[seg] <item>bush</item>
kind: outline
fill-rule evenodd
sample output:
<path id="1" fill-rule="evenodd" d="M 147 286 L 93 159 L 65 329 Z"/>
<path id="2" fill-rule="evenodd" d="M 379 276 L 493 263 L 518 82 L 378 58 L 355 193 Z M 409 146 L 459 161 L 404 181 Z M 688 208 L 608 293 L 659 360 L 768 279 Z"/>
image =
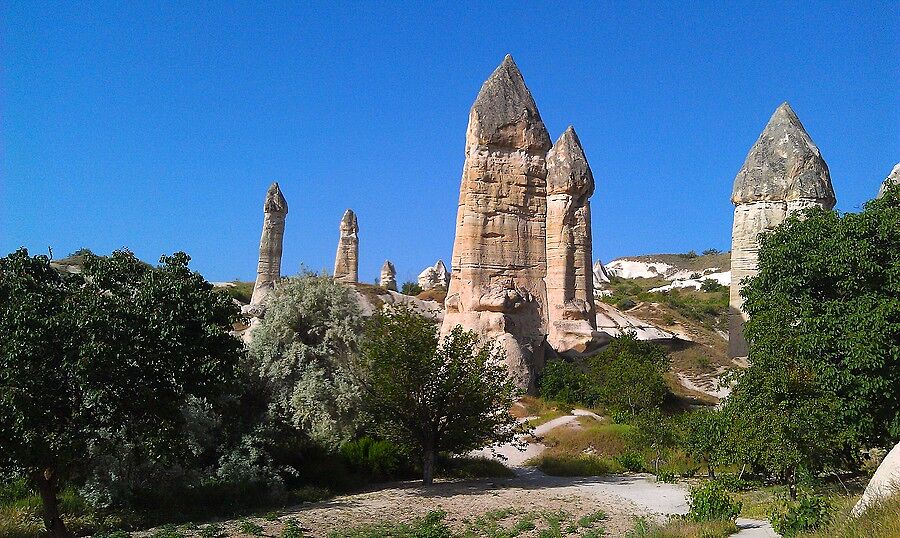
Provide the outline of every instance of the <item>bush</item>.
<path id="1" fill-rule="evenodd" d="M 726 286 L 713 279 L 709 278 L 703 280 L 701 284 L 701 291 L 706 292 L 715 292 L 725 290 Z"/>
<path id="2" fill-rule="evenodd" d="M 400 293 L 411 296 L 415 296 L 423 292 L 423 290 L 419 284 L 411 281 L 407 281 L 402 284 Z"/>
<path id="3" fill-rule="evenodd" d="M 636 306 L 636 302 L 631 299 L 626 298 L 621 300 L 616 304 L 616 308 L 620 310 L 628 310 Z"/>
<path id="4" fill-rule="evenodd" d="M 598 400 L 614 413 L 627 412 L 633 416 L 642 411 L 659 408 L 668 390 L 664 375 L 668 368 L 669 360 L 664 349 L 656 344 L 638 340 L 633 332 L 613 339 L 604 350 L 589 359 L 590 370 L 588 378 L 597 391 Z"/>
<path id="5" fill-rule="evenodd" d="M 719 482 L 712 481 L 690 490 L 690 511 L 685 517 L 689 520 L 697 522 L 720 520 L 734 521 L 740 513 L 742 506 L 741 502 L 733 500 Z"/>
<path id="6" fill-rule="evenodd" d="M 807 494 L 801 496 L 797 502 L 785 502 L 772 513 L 769 520 L 774 530 L 786 538 L 794 536 L 802 532 L 816 530 L 829 524 L 833 515 L 833 508 L 829 501 L 821 496 Z"/>
<path id="7" fill-rule="evenodd" d="M 596 393 L 592 388 L 588 376 L 573 363 L 562 359 L 549 361 L 541 374 L 539 385 L 540 396 L 546 400 L 570 403 L 578 403 L 590 406 L 594 404 L 596 397 Z"/>
<path id="8" fill-rule="evenodd" d="M 405 462 L 406 458 L 401 448 L 387 440 L 376 440 L 367 436 L 345 443 L 340 450 L 341 454 L 348 462 L 352 466 L 376 477 L 383 478 L 393 478 Z"/>
<path id="9" fill-rule="evenodd" d="M 633 472 L 644 472 L 644 459 L 642 455 L 634 451 L 630 451 L 622 454 L 616 458 L 620 465 L 628 471 Z"/>
<path id="10" fill-rule="evenodd" d="M 621 473 L 624 469 L 615 458 L 607 457 L 601 457 L 583 454 L 575 456 L 559 455 L 561 456 L 542 455 L 529 461 L 528 464 L 535 466 L 546 474 L 553 476 L 603 476 Z"/>

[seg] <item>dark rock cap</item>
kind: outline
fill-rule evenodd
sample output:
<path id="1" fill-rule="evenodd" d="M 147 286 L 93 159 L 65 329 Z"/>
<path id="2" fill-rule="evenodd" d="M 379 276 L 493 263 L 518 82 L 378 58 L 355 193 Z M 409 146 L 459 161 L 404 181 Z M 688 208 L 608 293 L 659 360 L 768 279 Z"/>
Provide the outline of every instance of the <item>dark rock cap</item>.
<path id="1" fill-rule="evenodd" d="M 506 55 L 502 63 L 483 84 L 470 112 L 468 137 L 480 144 L 522 149 L 540 150 L 545 151 L 551 147 L 551 140 L 541 118 L 533 98 L 525 83 L 520 71 L 510 55 Z"/>
<path id="2" fill-rule="evenodd" d="M 355 214 L 351 209 L 347 209 L 343 215 L 341 220 L 340 227 L 341 231 L 358 232 L 358 227 L 357 218 Z"/>
<path id="3" fill-rule="evenodd" d="M 577 196 L 590 197 L 593 193 L 595 185 L 593 176 L 579 139 L 573 127 L 569 126 L 556 142 L 548 153 L 547 158 L 548 175 L 547 180 L 547 194 L 567 193 Z"/>
<path id="4" fill-rule="evenodd" d="M 283 195 L 277 182 L 275 182 L 268 188 L 264 204 L 264 213 L 277 213 L 288 214 L 288 206 L 286 200 Z"/>
<path id="5" fill-rule="evenodd" d="M 731 202 L 738 204 L 760 201 L 774 201 L 815 200 L 829 208 L 835 205 L 835 197 L 828 168 L 820 153 L 789 104 L 785 102 L 778 107 L 747 156 L 744 165 L 735 178 Z"/>

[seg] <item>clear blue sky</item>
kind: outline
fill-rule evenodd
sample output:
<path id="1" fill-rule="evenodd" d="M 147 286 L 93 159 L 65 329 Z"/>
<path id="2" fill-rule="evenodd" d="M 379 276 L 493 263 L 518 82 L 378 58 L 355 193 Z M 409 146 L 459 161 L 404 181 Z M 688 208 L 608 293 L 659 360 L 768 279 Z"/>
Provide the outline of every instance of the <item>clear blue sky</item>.
<path id="1" fill-rule="evenodd" d="M 607 261 L 617 256 L 730 247 L 732 180 L 774 108 L 789 100 L 829 164 L 840 210 L 857 210 L 900 158 L 900 3 L 814 3 L 682 2 L 680 6 L 629 2 L 554 3 L 516 2 L 443 3 L 428 11 L 419 3 L 249 3 L 125 2 L 55 3 L 3 1 L 0 186 L 0 256 L 22 245 L 61 257 L 83 246 L 102 254 L 126 246 L 148 261 L 178 249 L 190 253 L 193 266 L 211 280 L 254 278 L 264 194 L 269 183 L 278 180 L 289 203 L 282 272 L 332 267 L 342 211 L 352 207 L 360 217 L 360 278 L 371 282 L 386 257 L 396 264 L 400 281 L 414 277 L 424 266 L 451 255 L 468 110 L 481 85 L 507 52 L 514 55 L 554 140 L 571 122 L 579 134 L 598 182 L 593 204 L 594 256 Z"/>

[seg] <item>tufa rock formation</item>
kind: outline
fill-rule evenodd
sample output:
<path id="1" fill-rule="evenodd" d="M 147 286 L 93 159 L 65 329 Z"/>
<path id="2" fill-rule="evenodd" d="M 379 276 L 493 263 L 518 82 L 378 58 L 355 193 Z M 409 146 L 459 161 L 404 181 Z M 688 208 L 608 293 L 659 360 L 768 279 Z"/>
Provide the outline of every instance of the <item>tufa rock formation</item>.
<path id="1" fill-rule="evenodd" d="M 262 307 L 267 297 L 281 276 L 281 264 L 285 219 L 288 212 L 288 206 L 277 182 L 275 182 L 268 189 L 264 203 L 264 219 L 260 242 L 257 275 L 250 303 L 252 307 Z"/>
<path id="2" fill-rule="evenodd" d="M 564 353 L 570 351 L 585 352 L 592 341 L 596 341 L 596 318 L 593 287 L 592 246 L 589 197 L 594 193 L 594 178 L 575 130 L 570 126 L 559 138 L 547 155 L 546 279 L 548 323 L 548 342 L 557 352 Z"/>
<path id="3" fill-rule="evenodd" d="M 507 56 L 483 85 L 470 111 L 451 273 L 442 334 L 446 334 L 457 325 L 473 330 L 486 339 L 495 339 L 505 352 L 507 366 L 520 387 L 533 390 L 537 374 L 543 366 L 547 317 L 545 284 L 546 158 L 551 142 L 531 94 L 511 56 Z"/>
<path id="4" fill-rule="evenodd" d="M 599 260 L 594 263 L 593 268 L 593 276 L 594 290 L 596 294 L 597 290 L 602 284 L 610 282 L 610 277 L 609 273 L 605 267 L 600 260 Z"/>
<path id="5" fill-rule="evenodd" d="M 743 324 L 747 316 L 742 310 L 743 301 L 740 295 L 742 279 L 757 273 L 758 242 L 758 233 L 778 227 L 790 213 L 813 206 L 831 209 L 836 202 L 828 168 L 819 151 L 788 103 L 783 103 L 775 112 L 747 156 L 744 165 L 735 178 L 732 199 L 735 206 L 732 240 L 729 335 L 729 357 L 746 357 L 748 353 L 747 343 L 743 335 Z"/>
<path id="6" fill-rule="evenodd" d="M 380 286 L 388 290 L 397 291 L 396 271 L 394 265 L 388 260 L 386 260 L 381 269 L 379 283 Z"/>
<path id="7" fill-rule="evenodd" d="M 420 287 L 424 290 L 439 288 L 448 289 L 450 277 L 450 275 L 443 261 L 439 259 L 434 266 L 427 267 L 418 275 L 417 280 Z"/>
<path id="8" fill-rule="evenodd" d="M 870 480 L 862 496 L 850 513 L 852 517 L 859 517 L 871 505 L 883 499 L 900 490 L 900 443 L 898 443 L 885 457 Z"/>
<path id="9" fill-rule="evenodd" d="M 351 209 L 347 209 L 342 218 L 340 224 L 340 236 L 338 244 L 333 277 L 335 281 L 343 283 L 358 283 L 358 248 L 359 244 L 357 219 L 355 214 Z"/>
<path id="10" fill-rule="evenodd" d="M 890 185 L 895 185 L 900 184 L 900 162 L 893 167 L 893 168 L 890 174 L 884 181 L 881 186 L 877 197 L 879 198 L 882 197 L 885 192 Z"/>

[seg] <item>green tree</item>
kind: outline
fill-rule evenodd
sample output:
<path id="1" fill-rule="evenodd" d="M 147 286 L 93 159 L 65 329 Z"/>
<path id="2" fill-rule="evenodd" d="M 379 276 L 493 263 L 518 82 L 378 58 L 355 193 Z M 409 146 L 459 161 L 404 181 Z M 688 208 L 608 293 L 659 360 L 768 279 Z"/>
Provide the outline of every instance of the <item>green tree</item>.
<path id="1" fill-rule="evenodd" d="M 480 345 L 476 335 L 457 326 L 444 339 L 440 339 L 434 320 L 402 305 L 384 309 L 372 316 L 355 370 L 364 392 L 363 402 L 378 425 L 382 435 L 418 453 L 423 461 L 423 482 L 427 486 L 432 484 L 435 454 L 442 451 L 459 453 L 496 443 L 511 441 L 518 427 L 509 411 L 519 392 L 507 373 L 501 353 L 490 344 Z"/>
<path id="2" fill-rule="evenodd" d="M 83 274 L 61 274 L 52 269 L 46 256 L 30 256 L 24 248 L 0 260 L 0 393 L 0 469 L 29 479 L 42 498 L 44 524 L 51 535 L 59 537 L 69 535 L 60 515 L 57 496 L 63 484 L 88 470 L 98 446 L 114 450 L 116 445 L 140 438 L 146 456 L 174 462 L 185 456 L 188 447 L 180 433 L 185 419 L 182 411 L 189 397 L 207 398 L 217 395 L 232 377 L 242 346 L 229 332 L 239 313 L 229 299 L 188 268 L 189 257 L 183 253 L 162 257 L 160 266 L 153 268 L 126 251 L 115 251 L 108 259 L 86 254 Z"/>
<path id="3" fill-rule="evenodd" d="M 660 407 L 668 391 L 664 376 L 669 364 L 669 360 L 663 348 L 653 343 L 637 340 L 635 333 L 627 333 L 612 340 L 604 350 L 589 359 L 590 369 L 589 374 L 598 394 L 598 399 L 612 410 L 618 412 L 628 412 L 633 416 L 644 410 Z"/>
<path id="4" fill-rule="evenodd" d="M 401 289 L 401 293 L 405 295 L 414 296 L 419 295 L 423 291 L 421 287 L 418 283 L 411 281 L 407 281 L 402 284 Z"/>
<path id="5" fill-rule="evenodd" d="M 647 408 L 633 418 L 632 422 L 635 428 L 631 435 L 630 441 L 635 448 L 647 448 L 654 452 L 654 474 L 659 475 L 659 468 L 670 449 L 676 445 L 677 441 L 676 433 L 669 418 L 663 415 L 659 408 Z"/>
<path id="6" fill-rule="evenodd" d="M 729 419 L 721 409 L 698 409 L 685 414 L 682 419 L 683 423 L 683 434 L 681 442 L 682 447 L 689 456 L 700 463 L 706 465 L 709 478 L 715 479 L 715 466 L 729 463 L 732 458 L 730 449 L 731 445 L 729 434 Z"/>
<path id="7" fill-rule="evenodd" d="M 359 403 L 359 390 L 349 371 L 351 358 L 357 351 L 359 337 L 363 331 L 363 320 L 353 289 L 333 281 L 328 275 L 307 274 L 283 279 L 271 294 L 263 321 L 254 331 L 249 349 L 250 361 L 265 385 L 272 417 L 293 425 L 314 441 L 330 449 L 335 449 L 353 436 L 356 427 Z"/>
<path id="8" fill-rule="evenodd" d="M 814 474 L 853 456 L 858 445 L 888 446 L 900 439 L 900 300 L 900 187 L 893 187 L 882 198 L 868 202 L 862 212 L 843 214 L 816 208 L 790 218 L 772 232 L 760 236 L 759 273 L 744 287 L 745 308 L 751 318 L 744 326 L 749 345 L 751 367 L 735 375 L 737 383 L 728 405 L 735 419 L 742 421 L 753 462 L 789 483 L 794 495 L 798 470 Z"/>

